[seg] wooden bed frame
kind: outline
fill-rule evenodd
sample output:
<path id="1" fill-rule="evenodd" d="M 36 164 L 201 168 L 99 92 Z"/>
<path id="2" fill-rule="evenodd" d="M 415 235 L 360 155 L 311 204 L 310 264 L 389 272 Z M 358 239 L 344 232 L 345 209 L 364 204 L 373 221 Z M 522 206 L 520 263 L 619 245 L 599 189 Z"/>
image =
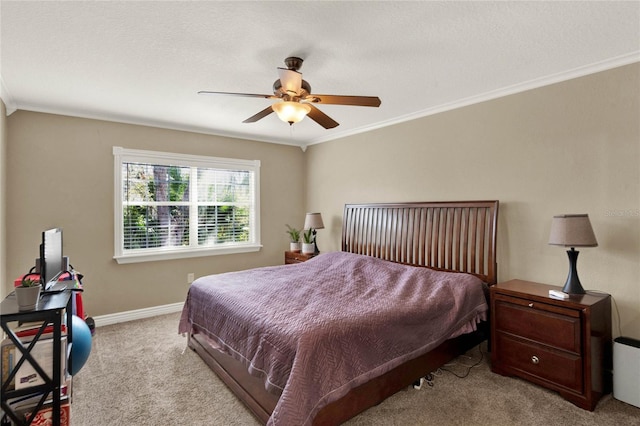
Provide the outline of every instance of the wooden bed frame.
<path id="1" fill-rule="evenodd" d="M 368 204 L 348 204 L 344 208 L 342 238 L 342 251 L 366 255 L 408 265 L 420 266 L 449 271 L 469 273 L 479 277 L 489 285 L 497 284 L 496 240 L 498 201 L 464 201 L 460 202 L 435 202 Z M 488 322 L 479 325 L 478 331 L 448 340 L 430 352 L 401 365 L 381 376 L 351 390 L 346 396 L 322 408 L 313 421 L 313 425 L 334 425 L 342 423 L 413 383 L 417 379 L 426 375 L 488 338 Z M 263 424 L 267 422 L 278 400 L 278 396 L 267 392 L 261 379 L 251 376 L 239 362 L 211 347 L 203 337 L 197 334 L 191 334 L 188 343 Z"/>

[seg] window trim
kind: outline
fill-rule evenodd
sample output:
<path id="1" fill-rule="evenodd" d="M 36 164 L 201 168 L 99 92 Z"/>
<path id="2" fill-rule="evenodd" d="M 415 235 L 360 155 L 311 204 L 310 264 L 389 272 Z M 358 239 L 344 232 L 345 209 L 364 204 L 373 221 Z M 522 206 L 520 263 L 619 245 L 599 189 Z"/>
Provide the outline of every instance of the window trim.
<path id="1" fill-rule="evenodd" d="M 114 164 L 114 259 L 120 264 L 198 257 L 254 252 L 261 250 L 260 223 L 260 160 L 246 160 L 153 151 L 130 149 L 113 146 Z M 249 243 L 233 244 L 226 244 L 222 247 L 157 248 L 124 251 L 122 186 L 122 164 L 128 162 L 135 162 L 173 166 L 181 166 L 241 170 L 249 170 L 253 172 L 254 180 L 254 206 L 251 220 L 253 241 Z"/>

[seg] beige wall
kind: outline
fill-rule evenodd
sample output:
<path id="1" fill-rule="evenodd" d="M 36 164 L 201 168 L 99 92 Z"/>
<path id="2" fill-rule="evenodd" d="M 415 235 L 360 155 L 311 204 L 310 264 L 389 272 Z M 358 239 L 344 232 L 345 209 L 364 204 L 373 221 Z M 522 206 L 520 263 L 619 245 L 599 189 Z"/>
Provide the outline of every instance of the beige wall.
<path id="1" fill-rule="evenodd" d="M 501 201 L 498 237 L 499 279 L 519 278 L 563 285 L 569 265 L 563 248 L 546 245 L 552 215 L 562 213 L 589 213 L 600 247 L 581 249 L 578 267 L 584 288 L 612 293 L 620 309 L 620 329 L 614 315 L 614 332 L 640 339 L 640 64 L 632 65 L 338 140 L 309 147 L 306 153 L 293 147 L 145 127 L 19 111 L 0 123 L 8 132 L 2 141 L 6 146 L 7 191 L 0 202 L 7 206 L 6 290 L 12 279 L 32 266 L 43 229 L 56 225 L 65 228 L 65 247 L 75 267 L 86 275 L 85 303 L 91 316 L 180 302 L 187 292 L 186 274 L 193 271 L 196 276 L 282 262 L 282 250 L 288 246 L 283 224 L 301 224 L 304 211 L 322 211 L 326 228 L 317 233 L 322 251 L 339 250 L 342 208 L 345 203 L 362 202 L 473 199 L 497 199 Z M 111 150 L 113 146 L 261 160 L 262 251 L 251 254 L 120 265 L 113 262 L 113 159 Z M 57 165 L 45 172 L 45 164 Z"/>
<path id="2" fill-rule="evenodd" d="M 0 195 L 0 222 L 0 279 L 2 283 L 6 283 L 8 279 L 6 275 L 6 196 L 6 167 L 7 163 L 6 152 L 7 143 L 6 108 L 4 102 L 0 99 Z M 8 290 L 6 285 L 0 285 L 0 300 L 4 300 Z"/>
<path id="3" fill-rule="evenodd" d="M 304 153 L 296 147 L 78 118 L 21 111 L 17 111 L 7 118 L 8 138 L 8 190 L 6 195 L 8 232 L 7 276 L 10 281 L 30 268 L 37 256 L 42 230 L 55 226 L 63 227 L 65 254 L 69 256 L 74 267 L 85 275 L 84 302 L 88 315 L 95 316 L 169 304 L 184 301 L 188 287 L 186 274 L 193 272 L 196 277 L 208 274 L 283 263 L 283 250 L 289 247 L 284 223 L 302 224 L 304 217 Z M 256 253 L 119 265 L 113 259 L 113 146 L 254 160 L 261 160 L 261 236 L 263 249 Z"/>
<path id="4" fill-rule="evenodd" d="M 552 215 L 564 213 L 589 213 L 600 247 L 581 249 L 577 268 L 584 287 L 612 294 L 619 308 L 622 334 L 640 339 L 640 65 L 634 64 L 612 70 L 346 138 L 312 146 L 307 150 L 307 209 L 322 212 L 326 228 L 318 232 L 318 243 L 325 251 L 339 249 L 342 210 L 345 203 L 366 202 L 498 199 L 500 203 L 498 238 L 498 280 L 520 278 L 563 286 L 569 269 L 565 249 L 547 244 Z M 614 336 L 620 333 L 614 316 Z"/>

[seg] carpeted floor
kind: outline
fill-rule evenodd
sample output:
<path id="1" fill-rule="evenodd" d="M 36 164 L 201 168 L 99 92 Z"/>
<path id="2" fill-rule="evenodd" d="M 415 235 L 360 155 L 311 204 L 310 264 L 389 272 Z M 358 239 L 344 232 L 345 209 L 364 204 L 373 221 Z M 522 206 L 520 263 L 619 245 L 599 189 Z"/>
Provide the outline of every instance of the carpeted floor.
<path id="1" fill-rule="evenodd" d="M 177 334 L 179 313 L 98 328 L 94 337 L 91 357 L 74 378 L 72 417 L 72 426 L 203 425 L 258 425 L 257 421 L 193 351 L 185 350 L 186 338 Z M 464 366 L 474 364 L 484 356 L 478 367 L 471 369 L 465 378 L 459 378 L 446 371 L 435 372 L 433 386 L 424 385 L 422 390 L 409 389 L 402 391 L 346 423 L 351 426 L 432 425 L 588 425 L 607 426 L 640 425 L 640 409 L 606 395 L 592 413 L 576 407 L 552 392 L 518 379 L 503 377 L 490 372 L 487 354 L 476 348 L 447 368 L 461 376 L 469 370 Z"/>

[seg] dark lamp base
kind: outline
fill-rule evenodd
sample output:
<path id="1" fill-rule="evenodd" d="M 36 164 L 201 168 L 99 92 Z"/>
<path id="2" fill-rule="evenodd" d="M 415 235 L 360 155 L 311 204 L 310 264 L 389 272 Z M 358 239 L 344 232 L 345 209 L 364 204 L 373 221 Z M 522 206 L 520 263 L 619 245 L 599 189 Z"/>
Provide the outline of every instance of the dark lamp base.
<path id="1" fill-rule="evenodd" d="M 568 276 L 565 284 L 562 290 L 564 293 L 571 294 L 585 294 L 585 291 L 582 286 L 578 277 L 577 268 L 577 259 L 580 251 L 577 251 L 572 247 L 567 253 L 569 260 L 570 267 Z"/>
<path id="2" fill-rule="evenodd" d="M 313 233 L 313 241 L 315 249 L 314 250 L 314 255 L 318 255 L 320 252 L 317 245 L 316 240 L 316 234 L 317 232 L 314 228 Z"/>

